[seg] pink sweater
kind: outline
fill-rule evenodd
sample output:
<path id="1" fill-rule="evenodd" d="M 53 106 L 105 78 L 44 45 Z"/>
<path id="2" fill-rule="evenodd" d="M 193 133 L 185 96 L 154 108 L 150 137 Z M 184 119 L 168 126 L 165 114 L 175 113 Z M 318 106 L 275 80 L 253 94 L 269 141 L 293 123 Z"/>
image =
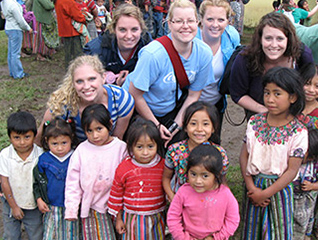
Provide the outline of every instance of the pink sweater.
<path id="1" fill-rule="evenodd" d="M 179 240 L 202 239 L 210 235 L 212 235 L 215 240 L 227 239 L 234 234 L 239 224 L 240 219 L 238 203 L 228 187 L 221 185 L 219 189 L 203 192 L 205 193 L 198 193 L 191 187 L 189 183 L 186 183 L 178 190 L 169 208 L 167 219 L 167 223 L 174 240 Z"/>
<path id="2" fill-rule="evenodd" d="M 88 217 L 90 208 L 95 210 L 100 213 L 106 213 L 107 207 L 107 202 L 109 197 L 110 191 L 114 177 L 115 171 L 120 162 L 127 156 L 126 147 L 126 143 L 125 143 L 114 136 L 114 140 L 106 145 L 100 146 L 93 145 L 86 140 L 78 146 L 71 157 L 67 173 L 65 193 L 65 218 L 77 218 L 79 206 L 81 202 L 81 218 L 85 218 Z"/>

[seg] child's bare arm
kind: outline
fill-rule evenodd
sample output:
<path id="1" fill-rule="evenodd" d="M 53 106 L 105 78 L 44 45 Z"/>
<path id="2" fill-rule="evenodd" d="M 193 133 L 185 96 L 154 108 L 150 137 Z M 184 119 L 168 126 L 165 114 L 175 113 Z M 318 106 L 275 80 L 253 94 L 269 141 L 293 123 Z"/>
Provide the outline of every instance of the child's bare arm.
<path id="1" fill-rule="evenodd" d="M 269 199 L 263 196 L 264 195 L 263 190 L 255 186 L 252 176 L 247 175 L 246 172 L 248 158 L 249 154 L 248 155 L 246 144 L 244 143 L 241 150 L 240 157 L 240 166 L 242 175 L 246 185 L 246 187 L 248 191 L 248 197 L 251 199 L 252 203 L 256 206 L 260 206 L 264 207 L 268 205 L 270 201 Z"/>
<path id="2" fill-rule="evenodd" d="M 240 163 L 241 173 L 246 184 L 247 190 L 249 191 L 254 189 L 257 187 L 254 184 L 252 177 L 248 175 L 246 175 L 246 171 L 248 158 L 249 154 L 248 154 L 246 145 L 244 142 L 241 149 L 240 158 Z"/>
<path id="3" fill-rule="evenodd" d="M 122 219 L 122 210 L 120 210 L 117 215 L 116 220 L 116 229 L 119 234 L 127 233 L 126 232 L 126 227 Z"/>
<path id="4" fill-rule="evenodd" d="M 280 191 L 284 188 L 290 183 L 292 182 L 299 170 L 302 160 L 301 158 L 294 157 L 290 157 L 288 161 L 288 167 L 286 171 L 284 172 L 282 176 L 278 178 L 276 182 L 269 187 L 262 191 L 264 192 L 266 197 L 269 198 L 275 194 Z"/>
<path id="5" fill-rule="evenodd" d="M 170 169 L 166 167 L 164 167 L 163 175 L 162 179 L 162 183 L 164 190 L 167 195 L 169 201 L 171 202 L 175 194 L 172 190 L 171 187 L 170 182 L 173 175 L 173 170 Z"/>
<path id="6" fill-rule="evenodd" d="M 20 207 L 17 205 L 13 196 L 12 190 L 9 183 L 8 177 L 1 176 L 2 188 L 3 192 L 8 203 L 12 211 L 12 216 L 18 220 L 19 220 L 23 219 L 24 215 L 24 214 Z"/>

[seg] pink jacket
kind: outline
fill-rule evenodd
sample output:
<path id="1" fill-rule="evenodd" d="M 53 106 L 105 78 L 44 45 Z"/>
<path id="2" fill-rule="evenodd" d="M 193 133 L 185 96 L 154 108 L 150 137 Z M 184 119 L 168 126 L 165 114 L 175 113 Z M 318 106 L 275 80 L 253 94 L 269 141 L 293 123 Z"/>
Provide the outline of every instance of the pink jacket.
<path id="1" fill-rule="evenodd" d="M 93 145 L 86 140 L 78 146 L 71 157 L 67 173 L 65 193 L 65 218 L 69 219 L 71 218 L 76 219 L 78 215 L 78 209 L 81 202 L 81 218 L 88 218 L 89 210 L 93 209 L 100 213 L 106 213 L 107 209 L 107 202 L 109 197 L 110 191 L 114 177 L 115 171 L 120 162 L 127 156 L 126 147 L 126 143 L 114 137 L 114 140 L 106 145 L 100 146 Z"/>

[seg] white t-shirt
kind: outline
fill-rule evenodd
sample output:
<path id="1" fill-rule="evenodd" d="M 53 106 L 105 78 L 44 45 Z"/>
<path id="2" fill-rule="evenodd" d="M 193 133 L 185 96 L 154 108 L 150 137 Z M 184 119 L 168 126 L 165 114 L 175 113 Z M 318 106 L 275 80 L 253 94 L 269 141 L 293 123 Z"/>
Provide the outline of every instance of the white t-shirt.
<path id="1" fill-rule="evenodd" d="M 214 56 L 213 57 L 212 63 L 214 75 L 215 82 L 212 83 L 207 86 L 202 90 L 201 95 L 199 100 L 208 102 L 213 105 L 217 103 L 220 99 L 222 95 L 219 93 L 218 88 L 218 84 L 223 74 L 225 66 L 224 65 L 223 58 L 223 54 L 221 50 L 221 45 L 218 50 Z"/>
<path id="2" fill-rule="evenodd" d="M 33 184 L 34 180 L 33 175 L 33 169 L 37 164 L 39 156 L 43 153 L 43 149 L 34 144 L 32 151 L 26 160 L 22 160 L 15 150 L 12 144 L 11 145 L 3 149 L 0 154 L 0 175 L 8 178 L 9 182 L 13 195 L 15 201 L 20 208 L 25 209 L 31 210 L 37 207 L 33 194 Z"/>

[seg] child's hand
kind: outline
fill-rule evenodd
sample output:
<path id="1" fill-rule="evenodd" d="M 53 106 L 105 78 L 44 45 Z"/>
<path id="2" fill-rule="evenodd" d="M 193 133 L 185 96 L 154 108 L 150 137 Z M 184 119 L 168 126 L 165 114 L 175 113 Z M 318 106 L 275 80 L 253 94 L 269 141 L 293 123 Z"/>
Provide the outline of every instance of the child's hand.
<path id="1" fill-rule="evenodd" d="M 40 211 L 43 213 L 49 212 L 50 210 L 46 203 L 41 199 L 43 198 L 38 198 L 37 201 L 37 205 Z"/>
<path id="2" fill-rule="evenodd" d="M 264 197 L 263 190 L 259 188 L 256 187 L 251 190 L 249 190 L 247 194 L 248 196 L 251 200 L 253 204 L 253 205 L 258 206 L 265 207 L 270 203 L 270 199 Z"/>
<path id="3" fill-rule="evenodd" d="M 309 191 L 313 190 L 312 185 L 313 184 L 309 181 L 305 180 L 304 181 L 301 185 L 301 189 L 304 191 Z"/>
<path id="4" fill-rule="evenodd" d="M 124 222 L 123 223 L 122 219 L 118 219 L 117 217 L 116 222 L 116 229 L 119 234 L 127 233 L 126 232 L 126 228 Z"/>
<path id="5" fill-rule="evenodd" d="M 12 208 L 12 215 L 15 219 L 19 220 L 23 219 L 24 215 L 24 214 L 21 208 L 17 206 L 18 207 Z"/>
<path id="6" fill-rule="evenodd" d="M 173 199 L 175 194 L 167 194 L 167 200 L 170 202 L 172 202 Z"/>

